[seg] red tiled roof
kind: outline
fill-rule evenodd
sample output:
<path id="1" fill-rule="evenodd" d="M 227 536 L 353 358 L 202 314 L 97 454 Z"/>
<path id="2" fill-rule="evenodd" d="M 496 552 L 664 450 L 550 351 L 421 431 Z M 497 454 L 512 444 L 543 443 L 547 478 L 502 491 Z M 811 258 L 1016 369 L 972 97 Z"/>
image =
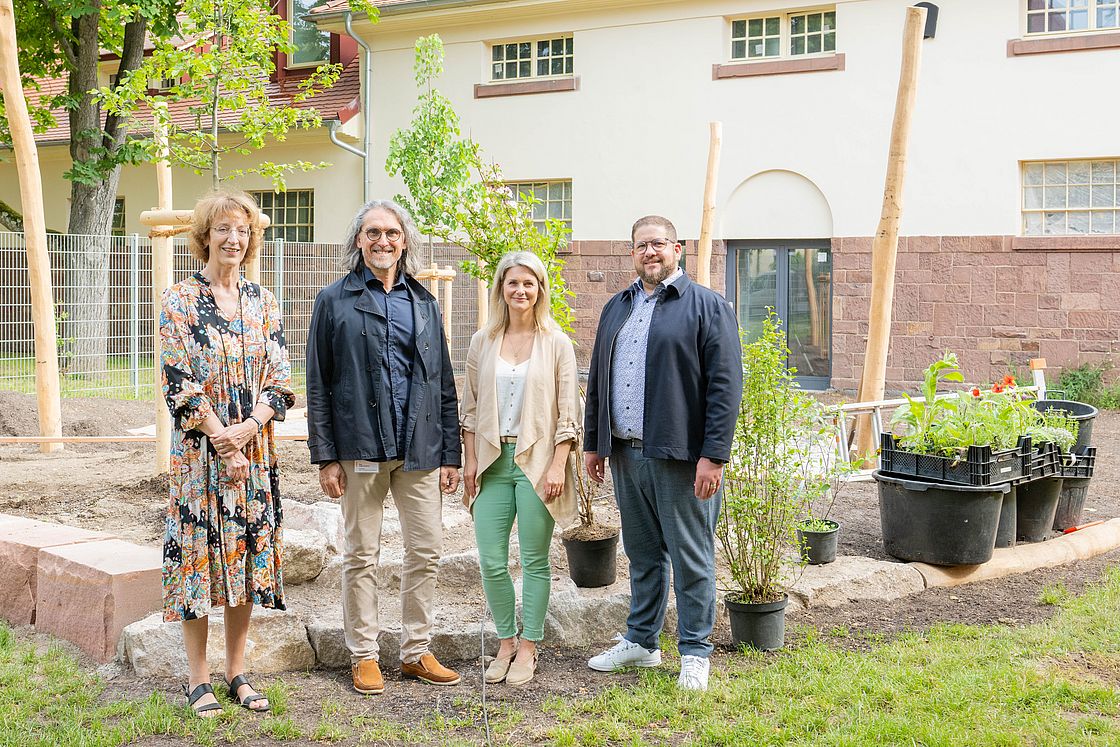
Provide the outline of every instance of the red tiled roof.
<path id="1" fill-rule="evenodd" d="M 300 109 L 315 109 L 324 119 L 337 118 L 347 121 L 360 109 L 360 82 L 359 57 L 355 57 L 344 69 L 334 86 L 303 102 L 292 103 L 292 99 L 300 92 L 299 84 L 307 74 L 289 75 L 279 82 L 273 81 L 267 85 L 269 100 L 280 105 L 286 103 Z M 45 132 L 35 136 L 39 145 L 65 143 L 70 139 L 69 119 L 65 110 L 57 108 L 52 111 L 57 123 Z M 34 104 L 46 96 L 66 92 L 66 78 L 57 78 L 39 81 L 42 90 L 29 89 L 25 92 L 30 104 Z M 173 121 L 182 126 L 189 127 L 194 118 L 189 109 L 192 102 L 186 101 L 168 102 L 169 112 Z M 136 114 L 140 124 L 135 128 L 146 132 L 151 118 L 146 109 Z M 228 111 L 221 114 L 221 123 L 226 124 L 236 121 L 238 112 Z"/>
<path id="2" fill-rule="evenodd" d="M 326 13 L 342 12 L 349 9 L 349 0 L 327 0 L 329 1 L 311 10 L 309 15 L 314 15 Z M 376 0 L 370 3 L 373 7 L 379 8 L 414 3 L 419 0 Z"/>

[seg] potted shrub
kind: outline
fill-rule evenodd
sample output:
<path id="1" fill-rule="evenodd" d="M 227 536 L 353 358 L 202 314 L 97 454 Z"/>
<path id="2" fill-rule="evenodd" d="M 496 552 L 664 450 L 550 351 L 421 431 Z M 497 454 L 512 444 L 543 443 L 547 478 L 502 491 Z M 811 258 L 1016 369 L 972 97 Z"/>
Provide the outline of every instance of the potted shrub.
<path id="1" fill-rule="evenodd" d="M 598 484 L 591 480 L 584 469 L 577 449 L 573 449 L 569 457 L 575 480 L 579 523 L 563 531 L 561 537 L 567 558 L 570 577 L 577 586 L 587 588 L 606 586 L 615 582 L 617 575 L 617 547 L 620 528 L 598 523 L 594 513 L 594 502 L 598 496 Z"/>
<path id="2" fill-rule="evenodd" d="M 715 532 L 730 574 L 730 585 L 725 587 L 724 601 L 730 616 L 733 643 L 769 651 L 783 646 L 785 608 L 788 602 L 786 585 L 790 571 L 804 564 L 792 551 L 796 524 L 804 517 L 812 498 L 821 495 L 819 477 L 814 476 L 813 445 L 827 416 L 814 398 L 800 390 L 794 378 L 795 371 L 786 367 L 788 351 L 778 318 L 771 311 L 757 340 L 743 344 L 744 386 L 730 459 L 725 467 L 722 505 Z"/>

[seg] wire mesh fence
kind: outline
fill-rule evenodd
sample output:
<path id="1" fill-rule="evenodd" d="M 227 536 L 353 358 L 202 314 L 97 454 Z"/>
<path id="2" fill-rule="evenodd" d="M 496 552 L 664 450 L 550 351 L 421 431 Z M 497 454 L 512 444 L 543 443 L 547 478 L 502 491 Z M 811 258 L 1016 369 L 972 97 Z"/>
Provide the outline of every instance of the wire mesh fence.
<path id="1" fill-rule="evenodd" d="M 62 396 L 93 396 L 123 398 L 150 398 L 155 378 L 153 359 L 155 326 L 152 296 L 152 240 L 137 235 L 103 237 L 49 234 L 48 245 L 56 318 Z M 261 255 L 261 284 L 273 292 L 281 305 L 296 390 L 303 390 L 306 341 L 314 299 L 320 289 L 341 276 L 339 244 L 275 241 L 264 242 Z M 0 390 L 35 392 L 34 332 L 25 240 L 22 233 L 0 232 Z M 477 325 L 476 281 L 459 271 L 453 283 L 452 333 L 449 340 L 454 368 L 462 372 L 469 340 Z M 184 238 L 174 240 L 173 282 L 178 282 L 202 267 L 190 254 Z M 469 255 L 459 249 L 436 247 L 431 254 L 438 264 L 455 266 Z"/>

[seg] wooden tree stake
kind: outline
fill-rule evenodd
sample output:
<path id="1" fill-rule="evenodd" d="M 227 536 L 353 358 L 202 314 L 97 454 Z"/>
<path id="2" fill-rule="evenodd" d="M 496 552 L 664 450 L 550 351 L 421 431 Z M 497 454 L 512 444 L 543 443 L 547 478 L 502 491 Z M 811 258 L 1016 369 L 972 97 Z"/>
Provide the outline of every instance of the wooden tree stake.
<path id="1" fill-rule="evenodd" d="M 715 204 L 722 137 L 722 122 L 710 122 L 710 144 L 707 165 L 700 235 L 698 247 L 696 276 L 697 282 L 705 287 L 711 287 L 712 234 L 715 215 Z"/>
<path id="2" fill-rule="evenodd" d="M 480 330 L 488 323 L 489 303 L 489 291 L 487 283 L 481 279 L 477 281 L 477 304 L 478 308 L 477 319 L 478 330 Z M 480 259 L 477 264 L 483 271 L 486 267 L 485 261 Z"/>
<path id="3" fill-rule="evenodd" d="M 61 407 L 57 339 L 50 267 L 47 245 L 41 176 L 36 145 L 21 82 L 13 5 L 12 0 L 0 0 L 0 90 L 4 91 L 4 102 L 16 161 L 23 212 L 33 323 L 35 334 L 35 357 L 37 404 L 40 435 L 48 437 L 61 437 Z M 60 442 L 43 442 L 39 448 L 44 454 L 64 448 Z"/>
<path id="4" fill-rule="evenodd" d="M 860 401 L 878 401 L 884 398 L 887 356 L 889 344 L 898 239 L 908 144 L 914 106 L 926 12 L 924 8 L 906 8 L 906 18 L 903 37 L 901 66 L 885 181 L 881 218 L 872 245 L 872 280 L 868 340 L 860 388 Z M 865 415 L 858 420 L 857 454 L 870 455 L 877 447 L 874 430 L 870 417 Z"/>
<path id="5" fill-rule="evenodd" d="M 168 473 L 170 466 L 171 420 L 162 391 L 162 349 L 160 331 L 160 319 L 163 292 L 171 285 L 173 277 L 173 241 L 169 235 L 157 235 L 152 239 L 152 269 L 154 320 L 154 406 L 156 421 L 156 441 L 154 471 L 157 475 Z M 157 116 L 155 120 L 155 133 L 162 158 L 155 165 L 157 188 L 158 210 L 166 215 L 173 206 L 173 182 L 171 169 L 168 160 L 169 155 L 166 128 L 161 117 Z M 169 229 L 181 221 L 169 221 L 164 224 L 150 224 L 159 229 Z M 152 105 L 166 108 L 166 103 L 158 102 Z M 182 211 L 187 213 L 187 223 L 189 224 L 190 211 Z"/>

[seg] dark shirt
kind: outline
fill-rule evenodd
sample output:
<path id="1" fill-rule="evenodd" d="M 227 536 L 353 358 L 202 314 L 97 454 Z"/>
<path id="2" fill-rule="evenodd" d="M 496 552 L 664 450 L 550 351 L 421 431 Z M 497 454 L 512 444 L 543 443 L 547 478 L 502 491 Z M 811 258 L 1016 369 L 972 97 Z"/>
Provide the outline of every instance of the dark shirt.
<path id="1" fill-rule="evenodd" d="M 362 277 L 387 321 L 386 343 L 380 366 L 380 391 L 389 392 L 392 403 L 393 429 L 396 439 L 396 444 L 386 444 L 386 459 L 401 459 L 405 453 L 405 437 L 412 377 L 413 359 L 415 348 L 413 311 L 411 294 L 403 273 L 398 272 L 394 286 L 387 292 L 383 284 L 367 267 L 362 266 Z"/>

